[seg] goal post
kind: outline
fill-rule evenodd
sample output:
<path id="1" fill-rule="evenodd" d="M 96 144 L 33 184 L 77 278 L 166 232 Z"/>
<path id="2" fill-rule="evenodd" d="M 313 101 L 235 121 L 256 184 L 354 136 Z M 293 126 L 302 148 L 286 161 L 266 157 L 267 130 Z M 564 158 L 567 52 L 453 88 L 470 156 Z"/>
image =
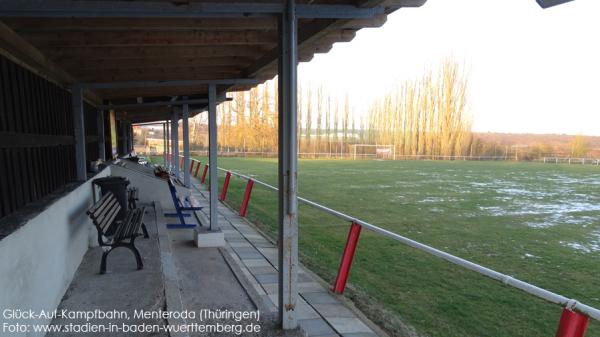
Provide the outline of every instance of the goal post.
<path id="1" fill-rule="evenodd" d="M 395 148 L 393 145 L 365 144 L 351 144 L 352 156 L 353 160 L 361 159 L 384 159 L 395 160 Z"/>

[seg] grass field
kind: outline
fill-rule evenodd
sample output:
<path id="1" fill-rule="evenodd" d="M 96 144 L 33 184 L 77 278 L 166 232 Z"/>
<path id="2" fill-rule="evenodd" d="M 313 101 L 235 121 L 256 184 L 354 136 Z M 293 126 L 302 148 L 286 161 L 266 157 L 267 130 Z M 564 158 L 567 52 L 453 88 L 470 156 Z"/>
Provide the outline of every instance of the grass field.
<path id="1" fill-rule="evenodd" d="M 600 168 L 595 166 L 574 166 L 500 162 L 351 161 L 301 160 L 299 164 L 299 195 L 406 236 L 596 307 L 600 306 Z M 561 309 L 553 305 L 373 233 L 363 231 L 350 278 L 351 288 L 346 292 L 370 317 L 389 332 L 399 336 L 415 334 L 439 337 L 462 336 L 512 337 L 517 336 L 554 336 Z M 349 224 L 302 204 L 299 211 L 301 261 L 330 283 L 335 277 Z M 255 185 L 249 209 L 249 218 L 271 235 L 276 236 L 276 194 Z M 276 186 L 277 162 L 267 159 L 219 158 L 219 166 L 253 176 Z M 232 178 L 227 201 L 235 208 L 239 206 L 246 182 Z M 592 322 L 586 336 L 600 336 L 600 324 Z"/>

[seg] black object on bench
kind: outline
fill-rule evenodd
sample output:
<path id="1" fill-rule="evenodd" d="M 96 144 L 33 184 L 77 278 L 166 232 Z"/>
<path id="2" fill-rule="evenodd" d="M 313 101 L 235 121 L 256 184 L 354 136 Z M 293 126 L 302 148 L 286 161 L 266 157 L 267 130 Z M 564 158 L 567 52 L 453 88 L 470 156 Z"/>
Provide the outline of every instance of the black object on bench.
<path id="1" fill-rule="evenodd" d="M 134 244 L 135 239 L 141 235 L 139 231 L 141 227 L 147 238 L 147 230 L 143 222 L 143 218 L 145 211 L 145 207 L 130 210 L 123 221 L 114 221 L 121 208 L 120 204 L 112 193 L 108 192 L 95 204 L 86 212 L 92 220 L 98 232 L 98 242 L 101 247 L 110 247 L 110 249 L 104 251 L 102 257 L 100 268 L 100 274 L 106 273 L 106 260 L 109 253 L 114 249 L 120 247 L 124 247 L 130 249 L 133 253 L 136 259 L 138 271 L 143 268 L 143 263 L 139 252 Z"/>
<path id="2" fill-rule="evenodd" d="M 189 217 L 192 215 L 188 213 L 182 213 L 185 211 L 195 211 L 200 210 L 204 207 L 199 206 L 197 202 L 194 198 L 190 196 L 183 198 L 179 197 L 173 181 L 170 177 L 167 181 L 171 196 L 175 207 L 176 213 L 164 213 L 164 217 L 178 217 L 181 223 L 177 224 L 167 224 L 167 228 L 193 228 L 197 226 L 194 224 L 189 224 L 185 222 L 185 217 Z"/>

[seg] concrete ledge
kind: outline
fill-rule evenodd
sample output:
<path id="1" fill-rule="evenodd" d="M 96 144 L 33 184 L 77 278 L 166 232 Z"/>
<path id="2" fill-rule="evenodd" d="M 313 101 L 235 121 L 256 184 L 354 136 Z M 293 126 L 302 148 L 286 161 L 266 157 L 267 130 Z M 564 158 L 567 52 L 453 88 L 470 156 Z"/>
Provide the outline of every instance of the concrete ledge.
<path id="1" fill-rule="evenodd" d="M 210 231 L 206 229 L 200 227 L 194 229 L 194 241 L 197 247 L 209 248 L 218 248 L 225 247 L 225 241 L 224 234 L 221 230 L 215 231 Z"/>

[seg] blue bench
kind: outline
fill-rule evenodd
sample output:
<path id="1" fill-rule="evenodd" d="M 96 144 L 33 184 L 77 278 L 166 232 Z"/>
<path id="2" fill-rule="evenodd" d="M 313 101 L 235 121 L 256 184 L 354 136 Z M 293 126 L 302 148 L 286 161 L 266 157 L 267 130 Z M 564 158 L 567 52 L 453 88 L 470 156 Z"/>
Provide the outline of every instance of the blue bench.
<path id="1" fill-rule="evenodd" d="M 203 207 L 198 205 L 198 202 L 191 196 L 187 196 L 183 198 L 178 196 L 176 188 L 172 178 L 169 178 L 167 181 L 170 193 L 175 207 L 176 213 L 164 213 L 164 217 L 178 217 L 181 223 L 175 224 L 167 224 L 167 228 L 192 228 L 196 227 L 196 224 L 190 224 L 185 222 L 185 217 L 191 217 L 191 213 L 185 213 L 183 212 L 196 211 L 200 211 Z"/>

